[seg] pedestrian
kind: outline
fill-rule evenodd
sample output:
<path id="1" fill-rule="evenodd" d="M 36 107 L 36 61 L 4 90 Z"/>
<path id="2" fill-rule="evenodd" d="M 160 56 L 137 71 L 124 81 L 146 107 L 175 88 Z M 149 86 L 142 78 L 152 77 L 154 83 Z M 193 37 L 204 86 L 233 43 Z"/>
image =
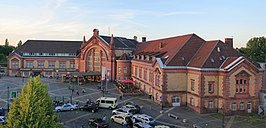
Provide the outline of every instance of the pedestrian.
<path id="1" fill-rule="evenodd" d="M 77 90 L 76 94 L 79 95 L 79 90 Z"/>
<path id="2" fill-rule="evenodd" d="M 106 121 L 106 116 L 104 116 L 102 120 L 105 121 Z"/>
<path id="3" fill-rule="evenodd" d="M 82 90 L 82 93 L 85 93 L 86 91 L 84 87 Z"/>
<path id="4" fill-rule="evenodd" d="M 91 99 L 87 99 L 87 102 L 85 103 L 90 104 L 91 103 Z"/>

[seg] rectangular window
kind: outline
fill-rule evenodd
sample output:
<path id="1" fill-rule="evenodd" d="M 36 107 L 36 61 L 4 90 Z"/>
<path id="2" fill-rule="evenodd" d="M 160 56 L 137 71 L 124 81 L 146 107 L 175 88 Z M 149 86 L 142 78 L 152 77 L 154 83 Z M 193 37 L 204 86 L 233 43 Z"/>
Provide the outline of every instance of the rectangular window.
<path id="1" fill-rule="evenodd" d="M 70 68 L 75 68 L 74 63 L 75 62 L 70 62 Z"/>
<path id="2" fill-rule="evenodd" d="M 236 103 L 233 103 L 231 107 L 232 111 L 236 111 L 237 106 Z"/>
<path id="3" fill-rule="evenodd" d="M 195 105 L 194 102 L 194 98 L 191 98 L 191 105 L 194 106 Z"/>
<path id="4" fill-rule="evenodd" d="M 124 67 L 124 73 L 127 73 L 127 67 Z"/>
<path id="5" fill-rule="evenodd" d="M 149 82 L 152 83 L 153 86 L 154 78 L 153 72 L 150 72 L 149 75 Z"/>
<path id="6" fill-rule="evenodd" d="M 213 93 L 214 91 L 214 81 L 209 81 L 208 84 L 208 91 L 209 93 Z"/>
<path id="7" fill-rule="evenodd" d="M 213 101 L 209 101 L 208 104 L 208 108 L 212 109 L 214 106 L 213 105 Z"/>
<path id="8" fill-rule="evenodd" d="M 195 89 L 195 80 L 191 79 L 191 90 L 194 91 Z"/>
<path id="9" fill-rule="evenodd" d="M 159 86 L 160 82 L 160 75 L 158 73 L 155 77 L 155 85 L 158 86 Z"/>
<path id="10" fill-rule="evenodd" d="M 137 76 L 137 67 L 135 67 L 135 76 Z"/>
<path id="11" fill-rule="evenodd" d="M 33 62 L 27 62 L 27 68 L 33 68 Z"/>
<path id="12" fill-rule="evenodd" d="M 121 73 L 121 67 L 118 67 L 118 73 Z"/>
<path id="13" fill-rule="evenodd" d="M 142 68 L 139 68 L 139 78 L 142 78 Z"/>
<path id="14" fill-rule="evenodd" d="M 60 62 L 59 67 L 60 68 L 66 68 L 66 63 L 64 62 Z"/>
<path id="15" fill-rule="evenodd" d="M 240 104 L 240 110 L 244 110 L 244 103 L 242 101 Z"/>
<path id="16" fill-rule="evenodd" d="M 17 62 L 12 62 L 12 68 L 18 68 L 19 67 L 19 63 Z"/>
<path id="17" fill-rule="evenodd" d="M 147 69 L 145 69 L 144 72 L 144 80 L 147 80 Z"/>
<path id="18" fill-rule="evenodd" d="M 44 68 L 44 63 L 45 62 L 42 61 L 38 62 L 38 68 Z"/>
<path id="19" fill-rule="evenodd" d="M 49 62 L 48 68 L 55 68 L 55 62 Z"/>

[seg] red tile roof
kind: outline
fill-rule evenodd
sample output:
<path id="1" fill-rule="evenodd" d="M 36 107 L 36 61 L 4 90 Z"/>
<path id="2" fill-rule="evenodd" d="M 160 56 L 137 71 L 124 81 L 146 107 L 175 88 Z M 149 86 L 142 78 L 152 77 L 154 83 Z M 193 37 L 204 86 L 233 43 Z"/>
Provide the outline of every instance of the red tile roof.
<path id="1" fill-rule="evenodd" d="M 191 61 L 188 65 L 189 66 L 194 67 L 198 67 L 198 68 L 202 67 L 202 66 L 205 62 L 208 57 L 216 45 L 217 45 L 218 41 L 206 41 L 201 47 L 195 55 Z"/>
<path id="2" fill-rule="evenodd" d="M 189 34 L 187 35 L 179 36 L 168 38 L 150 41 L 139 43 L 135 52 L 134 51 L 134 55 L 144 55 L 155 56 L 156 58 L 160 58 L 164 65 L 169 66 L 186 66 L 200 68 L 217 68 L 223 67 L 233 62 L 231 58 L 237 58 L 243 55 L 227 44 L 226 44 L 219 40 L 209 41 L 205 41 L 197 35 L 193 34 Z M 258 64 L 247 57 L 243 56 L 257 67 L 259 67 Z"/>

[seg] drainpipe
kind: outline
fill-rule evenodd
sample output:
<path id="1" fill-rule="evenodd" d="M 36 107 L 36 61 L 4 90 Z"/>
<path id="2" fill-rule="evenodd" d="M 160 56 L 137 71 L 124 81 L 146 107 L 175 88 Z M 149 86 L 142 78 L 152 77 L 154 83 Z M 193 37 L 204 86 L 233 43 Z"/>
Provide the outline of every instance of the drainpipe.
<path id="1" fill-rule="evenodd" d="M 186 108 L 187 106 L 188 100 L 187 100 L 188 86 L 188 69 L 186 67 Z"/>

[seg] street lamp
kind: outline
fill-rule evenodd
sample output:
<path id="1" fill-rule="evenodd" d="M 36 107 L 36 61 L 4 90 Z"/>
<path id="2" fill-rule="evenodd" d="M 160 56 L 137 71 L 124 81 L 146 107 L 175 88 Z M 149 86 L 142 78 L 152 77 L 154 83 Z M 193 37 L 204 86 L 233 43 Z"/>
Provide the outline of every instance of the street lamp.
<path id="1" fill-rule="evenodd" d="M 74 85 L 70 84 L 69 86 L 69 90 L 71 90 L 71 94 L 70 101 L 72 105 L 72 101 L 74 89 Z"/>
<path id="2" fill-rule="evenodd" d="M 222 114 L 222 128 L 225 128 L 225 122 L 224 124 L 225 119 L 224 110 L 224 106 L 222 106 L 221 109 L 220 113 Z"/>
<path id="3" fill-rule="evenodd" d="M 7 88 L 7 112 L 9 112 L 9 85 Z"/>

